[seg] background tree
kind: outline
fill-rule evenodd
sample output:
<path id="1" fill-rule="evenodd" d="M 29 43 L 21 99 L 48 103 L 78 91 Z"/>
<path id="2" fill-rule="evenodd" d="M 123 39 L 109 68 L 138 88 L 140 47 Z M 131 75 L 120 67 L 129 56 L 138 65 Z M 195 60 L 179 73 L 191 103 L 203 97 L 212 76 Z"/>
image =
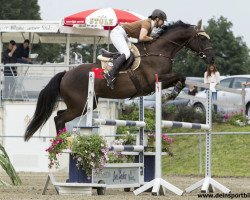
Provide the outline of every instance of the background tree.
<path id="1" fill-rule="evenodd" d="M 39 20 L 41 19 L 40 14 L 40 7 L 37 0 L 7 0 L 9 1 L 4 0 L 0 0 L 0 19 L 3 20 Z M 53 44 L 43 44 L 39 43 L 37 44 L 33 44 L 32 47 L 32 52 L 40 54 L 38 55 L 37 61 L 42 63 L 47 62 L 55 62 L 62 61 L 63 56 L 62 55 L 65 51 L 65 45 Z M 26 38 L 24 39 L 28 39 L 30 38 Z M 32 38 L 31 41 L 32 43 Z"/>
<path id="2" fill-rule="evenodd" d="M 37 0 L 6 0 L 0 0 L 0 19 L 3 20 L 40 20 L 40 7 Z"/>
<path id="3" fill-rule="evenodd" d="M 216 64 L 222 76 L 223 75 L 230 75 L 250 73 L 249 49 L 246 44 L 241 37 L 235 37 L 231 29 L 233 25 L 232 23 L 222 16 L 218 19 L 213 18 L 208 21 L 208 26 L 204 29 L 211 37 L 210 41 L 215 51 L 216 60 Z M 192 53 L 181 50 L 178 54 L 175 60 L 173 70 L 181 72 L 188 76 L 203 76 L 207 66 L 204 62 Z"/>

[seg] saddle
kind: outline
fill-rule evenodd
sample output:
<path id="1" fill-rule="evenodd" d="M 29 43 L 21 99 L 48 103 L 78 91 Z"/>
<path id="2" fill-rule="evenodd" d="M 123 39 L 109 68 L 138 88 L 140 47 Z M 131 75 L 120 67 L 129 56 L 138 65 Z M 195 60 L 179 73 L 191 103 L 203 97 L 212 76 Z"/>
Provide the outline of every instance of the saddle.
<path id="1" fill-rule="evenodd" d="M 135 45 L 132 44 L 128 46 L 131 52 L 131 54 L 129 58 L 122 67 L 119 73 L 127 73 L 128 70 L 134 70 L 138 68 L 140 64 L 141 58 L 139 57 L 140 55 L 139 51 Z M 113 63 L 113 59 L 115 59 L 120 56 L 120 53 L 118 52 L 110 52 L 104 49 L 101 49 L 99 52 L 100 55 L 96 58 L 101 61 L 102 68 L 104 69 L 104 73 L 106 73 L 112 69 Z"/>

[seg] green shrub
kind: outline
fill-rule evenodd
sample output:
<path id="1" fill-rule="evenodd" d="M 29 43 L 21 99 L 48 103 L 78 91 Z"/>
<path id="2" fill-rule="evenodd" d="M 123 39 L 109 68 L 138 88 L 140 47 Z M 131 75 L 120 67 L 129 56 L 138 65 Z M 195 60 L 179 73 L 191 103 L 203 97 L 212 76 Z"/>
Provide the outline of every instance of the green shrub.
<path id="1" fill-rule="evenodd" d="M 229 118 L 227 122 L 232 125 L 237 126 L 245 126 L 247 124 L 248 120 L 242 113 L 238 113 L 240 114 L 235 114 L 230 117 Z"/>

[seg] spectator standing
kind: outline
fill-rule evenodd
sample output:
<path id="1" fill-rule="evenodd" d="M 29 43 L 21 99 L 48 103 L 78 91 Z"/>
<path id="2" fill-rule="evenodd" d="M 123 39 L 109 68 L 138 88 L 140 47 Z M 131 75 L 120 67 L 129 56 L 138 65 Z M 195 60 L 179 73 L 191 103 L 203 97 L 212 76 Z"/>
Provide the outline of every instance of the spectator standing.
<path id="1" fill-rule="evenodd" d="M 217 69 L 215 64 L 212 64 L 208 66 L 207 70 L 204 74 L 204 82 L 205 84 L 209 84 L 210 85 L 210 89 L 212 93 L 212 100 L 217 100 L 217 92 L 215 88 L 216 85 L 220 83 L 220 74 L 218 70 Z M 217 105 L 214 105 L 214 112 L 217 113 Z"/>
<path id="2" fill-rule="evenodd" d="M 13 40 L 11 40 L 8 45 L 8 47 L 3 53 L 3 62 L 4 64 L 15 63 L 17 62 L 17 58 L 16 49 L 17 49 L 16 42 Z M 14 76 L 12 75 L 16 76 L 17 75 L 16 68 L 16 67 L 5 66 L 4 69 L 4 76 Z"/>
<path id="3" fill-rule="evenodd" d="M 30 46 L 29 48 L 30 42 L 27 38 L 26 40 L 24 40 L 23 44 L 22 44 L 18 46 L 16 52 L 17 50 L 17 63 L 19 63 L 32 64 L 32 60 L 29 58 Z"/>
<path id="4" fill-rule="evenodd" d="M 242 83 L 242 85 L 249 86 L 250 84 L 250 82 L 244 82 L 246 83 Z"/>
<path id="5" fill-rule="evenodd" d="M 4 78 L 2 96 L 3 98 L 7 98 L 11 96 L 15 91 L 15 77 L 13 76 L 17 76 L 17 72 L 16 67 L 12 66 L 4 66 Z M 13 40 L 11 40 L 8 45 L 7 49 L 3 52 L 3 63 L 5 64 L 16 63 L 17 61 L 16 48 L 17 50 L 16 42 Z"/>

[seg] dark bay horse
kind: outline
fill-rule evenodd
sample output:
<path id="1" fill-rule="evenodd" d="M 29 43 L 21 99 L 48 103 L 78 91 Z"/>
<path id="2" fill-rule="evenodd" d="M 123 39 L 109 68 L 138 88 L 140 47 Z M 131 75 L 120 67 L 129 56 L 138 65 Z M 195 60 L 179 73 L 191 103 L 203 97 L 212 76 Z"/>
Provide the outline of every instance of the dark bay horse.
<path id="1" fill-rule="evenodd" d="M 144 95 L 148 94 L 154 91 L 155 78 L 155 74 L 159 74 L 159 81 L 161 81 L 163 89 L 174 86 L 179 82 L 184 86 L 185 82 L 185 78 L 184 75 L 172 73 L 172 60 L 177 52 L 184 47 L 185 47 L 197 53 L 204 59 L 206 63 L 214 63 L 214 52 L 209 42 L 209 36 L 203 31 L 201 31 L 201 23 L 196 26 L 187 24 L 179 21 L 174 24 L 166 27 L 162 30 L 160 36 L 155 40 L 151 42 L 135 44 L 141 53 L 141 60 L 140 67 L 134 71 L 140 83 L 140 87 L 144 93 L 142 94 L 139 92 L 129 77 L 128 73 L 119 74 L 115 83 L 115 89 L 111 90 L 107 85 L 105 79 L 95 79 L 95 89 L 96 97 L 119 99 L 122 99 Z M 63 129 L 66 123 L 81 115 L 87 99 L 89 74 L 93 67 L 100 68 L 100 64 L 93 63 L 95 64 L 84 64 L 66 72 L 61 72 L 55 75 L 41 92 L 40 92 L 35 112 L 33 117 L 27 128 L 24 136 L 26 141 L 30 139 L 35 132 L 46 122 L 52 113 L 56 105 L 58 98 L 62 97 L 67 106 L 66 110 L 58 111 L 57 115 L 54 119 L 57 131 Z M 97 106 L 94 102 L 94 110 Z"/>

